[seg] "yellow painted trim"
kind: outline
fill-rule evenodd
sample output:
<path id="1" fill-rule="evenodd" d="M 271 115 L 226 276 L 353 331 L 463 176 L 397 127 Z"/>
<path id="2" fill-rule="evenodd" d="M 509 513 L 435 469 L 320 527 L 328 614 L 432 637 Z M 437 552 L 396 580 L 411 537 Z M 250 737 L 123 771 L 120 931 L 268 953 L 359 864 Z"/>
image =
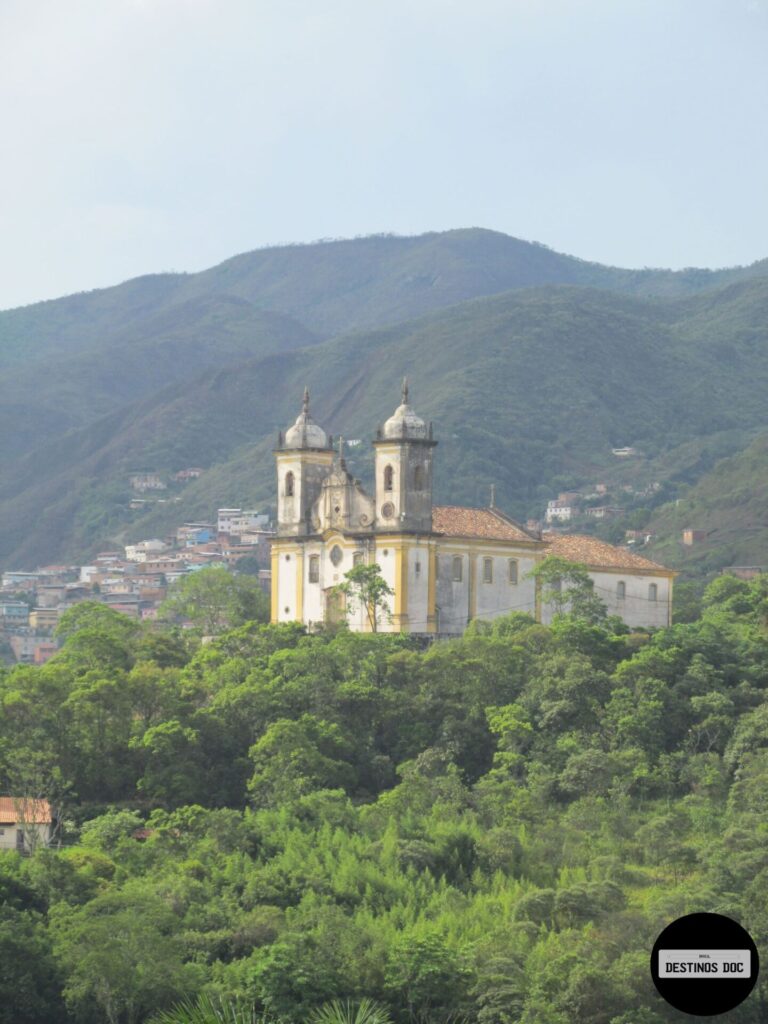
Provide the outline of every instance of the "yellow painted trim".
<path id="1" fill-rule="evenodd" d="M 304 622 L 304 550 L 301 546 L 296 553 L 296 610 L 295 619 L 300 622 Z"/>
<path id="2" fill-rule="evenodd" d="M 401 543 L 392 545 L 392 552 L 394 556 L 394 611 L 392 624 L 397 631 L 401 632 L 408 627 L 408 545 Z"/>
<path id="3" fill-rule="evenodd" d="M 279 599 L 279 552 L 276 546 L 273 546 L 271 552 L 271 611 L 270 620 L 272 624 L 278 623 Z"/>
<path id="4" fill-rule="evenodd" d="M 667 611 L 667 625 L 670 626 L 673 624 L 673 597 L 674 577 L 669 580 L 668 602 Z"/>
<path id="5" fill-rule="evenodd" d="M 477 613 L 477 555 L 470 553 L 468 558 L 469 566 L 469 578 L 468 582 L 469 590 L 469 621 L 475 620 Z"/>
<path id="6" fill-rule="evenodd" d="M 433 633 L 437 633 L 437 610 L 436 606 L 437 586 L 437 549 L 434 545 L 430 547 L 428 555 L 428 584 L 427 607 L 427 632 Z"/>
<path id="7" fill-rule="evenodd" d="M 537 623 L 542 623 L 542 593 L 541 580 L 537 577 L 535 580 L 535 607 L 534 618 Z"/>

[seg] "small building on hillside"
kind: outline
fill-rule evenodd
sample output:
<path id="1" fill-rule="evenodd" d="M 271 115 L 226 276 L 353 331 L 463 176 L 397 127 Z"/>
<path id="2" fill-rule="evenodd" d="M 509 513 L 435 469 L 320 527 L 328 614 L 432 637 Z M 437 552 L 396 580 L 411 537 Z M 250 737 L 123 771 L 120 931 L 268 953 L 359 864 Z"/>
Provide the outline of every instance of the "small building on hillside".
<path id="1" fill-rule="evenodd" d="M 155 472 L 145 472 L 133 473 L 130 477 L 130 484 L 133 489 L 140 492 L 144 492 L 152 490 L 164 490 L 168 487 L 160 475 Z"/>
<path id="2" fill-rule="evenodd" d="M 702 542 L 706 540 L 707 535 L 706 531 L 698 530 L 690 528 L 687 528 L 682 531 L 682 543 L 686 546 L 693 546 L 694 544 Z"/>
<path id="3" fill-rule="evenodd" d="M 586 509 L 586 513 L 587 517 L 599 520 L 616 518 L 625 514 L 625 508 L 616 506 L 597 506 Z"/>
<path id="4" fill-rule="evenodd" d="M 0 850 L 15 850 L 21 853 L 28 853 L 37 846 L 50 844 L 53 834 L 54 821 L 49 803 L 45 800 L 8 796 L 0 796 Z"/>
<path id="5" fill-rule="evenodd" d="M 569 522 L 578 511 L 574 506 L 559 499 L 554 499 L 549 501 L 545 513 L 545 519 L 548 524 L 555 522 Z"/>
<path id="6" fill-rule="evenodd" d="M 26 603 L 17 601 L 10 600 L 4 601 L 0 600 L 0 627 L 11 628 L 26 626 L 29 620 L 29 607 Z"/>

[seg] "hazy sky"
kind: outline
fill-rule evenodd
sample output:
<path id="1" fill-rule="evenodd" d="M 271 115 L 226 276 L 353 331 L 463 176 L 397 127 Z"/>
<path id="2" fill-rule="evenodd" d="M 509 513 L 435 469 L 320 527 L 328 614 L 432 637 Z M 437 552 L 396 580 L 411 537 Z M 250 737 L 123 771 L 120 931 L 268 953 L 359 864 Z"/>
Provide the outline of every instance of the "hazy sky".
<path id="1" fill-rule="evenodd" d="M 181 0 L 0 0 L 0 308 L 92 288 L 151 271 L 202 269 L 236 253 L 268 244 L 381 232 L 411 233 L 475 225 L 493 228 L 592 260 L 628 266 L 723 266 L 768 257 L 768 0 Z"/>

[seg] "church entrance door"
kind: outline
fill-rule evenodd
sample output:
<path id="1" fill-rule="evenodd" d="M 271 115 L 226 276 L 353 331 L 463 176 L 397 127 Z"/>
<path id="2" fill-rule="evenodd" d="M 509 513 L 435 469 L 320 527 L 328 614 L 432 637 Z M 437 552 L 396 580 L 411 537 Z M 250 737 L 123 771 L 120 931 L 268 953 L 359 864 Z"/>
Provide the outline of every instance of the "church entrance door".
<path id="1" fill-rule="evenodd" d="M 346 596 L 338 591 L 334 588 L 329 588 L 325 590 L 325 622 L 328 624 L 338 624 L 344 622 L 346 618 Z"/>

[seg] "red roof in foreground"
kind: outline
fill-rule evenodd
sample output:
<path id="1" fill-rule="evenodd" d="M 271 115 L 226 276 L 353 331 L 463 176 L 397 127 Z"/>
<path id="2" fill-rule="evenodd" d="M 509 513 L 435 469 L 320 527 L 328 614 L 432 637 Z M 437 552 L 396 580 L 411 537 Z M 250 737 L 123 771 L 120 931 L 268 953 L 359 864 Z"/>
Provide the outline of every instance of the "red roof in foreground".
<path id="1" fill-rule="evenodd" d="M 469 508 L 454 506 L 434 506 L 432 512 L 432 527 L 434 532 L 457 537 L 493 539 L 510 541 L 535 542 L 538 538 L 494 508 Z"/>
<path id="2" fill-rule="evenodd" d="M 17 823 L 21 817 L 27 824 L 49 824 L 52 818 L 49 801 L 0 796 L 0 825 Z"/>
<path id="3" fill-rule="evenodd" d="M 543 539 L 548 545 L 550 553 L 572 561 L 582 563 L 592 567 L 604 567 L 610 569 L 644 570 L 654 574 L 664 573 L 672 575 L 671 571 L 648 559 L 627 550 L 599 540 L 590 536 L 570 534 L 543 533 Z"/>

